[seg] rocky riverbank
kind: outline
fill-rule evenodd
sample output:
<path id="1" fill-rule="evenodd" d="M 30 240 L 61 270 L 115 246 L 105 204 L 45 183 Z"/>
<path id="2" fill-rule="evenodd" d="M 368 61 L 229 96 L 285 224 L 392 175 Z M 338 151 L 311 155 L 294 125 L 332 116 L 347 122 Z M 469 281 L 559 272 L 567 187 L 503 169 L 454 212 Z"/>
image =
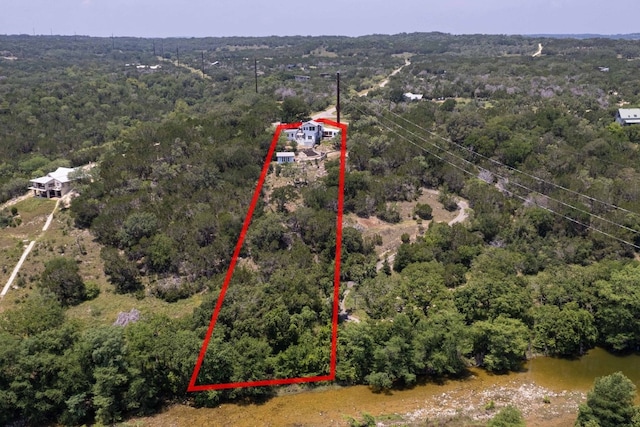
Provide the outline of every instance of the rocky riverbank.
<path id="1" fill-rule="evenodd" d="M 434 396 L 421 408 L 401 415 L 403 422 L 418 425 L 427 420 L 438 420 L 444 422 L 462 418 L 483 422 L 487 421 L 503 408 L 507 406 L 513 406 L 519 409 L 527 421 L 527 425 L 544 426 L 572 426 L 578 410 L 578 405 L 585 400 L 585 394 L 577 391 L 566 391 L 556 392 L 533 383 L 524 383 L 514 380 L 504 384 L 497 384 L 481 390 L 474 388 L 447 391 L 438 396 Z M 395 423 L 387 425 L 399 425 Z"/>

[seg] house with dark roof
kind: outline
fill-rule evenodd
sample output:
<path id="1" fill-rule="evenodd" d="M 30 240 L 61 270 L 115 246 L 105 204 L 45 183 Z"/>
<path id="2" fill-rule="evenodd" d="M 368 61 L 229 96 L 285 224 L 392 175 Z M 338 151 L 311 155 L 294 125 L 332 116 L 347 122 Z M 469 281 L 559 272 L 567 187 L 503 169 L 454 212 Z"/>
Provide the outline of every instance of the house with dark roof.
<path id="1" fill-rule="evenodd" d="M 55 171 L 47 174 L 46 176 L 40 177 L 30 180 L 30 184 L 29 189 L 34 191 L 34 196 L 50 198 L 55 197 L 62 197 L 71 191 L 71 183 L 74 179 L 70 174 L 75 171 L 75 168 L 70 168 L 60 167 Z"/>
<path id="2" fill-rule="evenodd" d="M 636 124 L 640 124 L 640 108 L 636 108 L 624 109 L 620 108 L 616 114 L 616 122 L 623 126 L 627 125 Z"/>

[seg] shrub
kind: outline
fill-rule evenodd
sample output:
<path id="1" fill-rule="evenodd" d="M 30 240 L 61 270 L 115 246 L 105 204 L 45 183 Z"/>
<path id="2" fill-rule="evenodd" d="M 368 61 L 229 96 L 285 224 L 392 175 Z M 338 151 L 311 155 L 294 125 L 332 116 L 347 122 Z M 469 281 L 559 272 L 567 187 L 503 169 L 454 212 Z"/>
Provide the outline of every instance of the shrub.
<path id="1" fill-rule="evenodd" d="M 48 261 L 45 265 L 45 269 L 41 275 L 39 287 L 52 293 L 57 297 L 60 303 L 64 306 L 76 305 L 85 300 L 87 296 L 85 284 L 78 272 L 79 270 L 77 263 L 73 260 L 65 257 L 58 257 Z"/>
<path id="2" fill-rule="evenodd" d="M 432 209 L 431 205 L 418 203 L 415 208 L 414 210 L 414 214 L 418 216 L 420 219 L 424 220 L 428 220 L 432 219 Z"/>

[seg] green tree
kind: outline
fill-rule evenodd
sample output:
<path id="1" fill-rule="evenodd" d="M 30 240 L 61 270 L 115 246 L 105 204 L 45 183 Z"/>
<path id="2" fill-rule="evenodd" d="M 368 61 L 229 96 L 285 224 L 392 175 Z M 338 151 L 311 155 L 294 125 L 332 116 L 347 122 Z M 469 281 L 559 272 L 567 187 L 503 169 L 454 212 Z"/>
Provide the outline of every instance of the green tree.
<path id="1" fill-rule="evenodd" d="M 578 307 L 577 303 L 571 301 L 561 309 L 553 305 L 546 305 L 538 307 L 534 310 L 535 331 L 534 346 L 547 354 L 555 356 L 574 357 L 581 355 L 594 346 L 597 338 L 597 330 L 594 324 L 593 315 L 587 311 Z"/>
<path id="2" fill-rule="evenodd" d="M 519 320 L 501 316 L 492 321 L 482 321 L 474 323 L 472 327 L 472 334 L 474 337 L 473 353 L 478 364 L 493 372 L 502 372 L 519 369 L 522 363 L 525 359 L 525 353 L 528 347 L 529 339 L 529 329 Z"/>
<path id="3" fill-rule="evenodd" d="M 40 288 L 55 295 L 63 306 L 77 305 L 86 299 L 86 290 L 85 285 L 79 273 L 79 268 L 77 264 L 74 260 L 63 257 L 57 257 L 45 263 L 45 269 L 41 275 L 39 285 Z"/>
<path id="4" fill-rule="evenodd" d="M 308 104 L 302 98 L 296 97 L 287 97 L 283 102 L 281 106 L 282 114 L 281 121 L 285 123 L 299 122 L 308 119 L 310 112 L 310 108 Z"/>
<path id="5" fill-rule="evenodd" d="M 404 92 L 401 87 L 393 87 L 389 92 L 389 100 L 394 103 L 399 103 L 404 101 L 405 100 L 404 96 Z"/>
<path id="6" fill-rule="evenodd" d="M 525 423 L 521 413 L 518 409 L 512 406 L 508 406 L 499 411 L 495 416 L 488 422 L 487 427 L 525 427 Z"/>
<path id="7" fill-rule="evenodd" d="M 14 360 L 10 362 L 9 369 L 11 380 L 9 386 L 2 388 L 15 397 L 14 401 L 19 417 L 27 420 L 30 425 L 46 425 L 56 420 L 66 407 L 66 400 L 78 390 L 86 387 L 85 374 L 76 360 L 72 356 L 72 350 L 79 336 L 77 325 L 69 322 L 58 328 L 47 330 L 26 338 L 20 342 L 17 353 Z"/>
<path id="8" fill-rule="evenodd" d="M 575 426 L 580 427 L 584 427 L 595 425 L 602 427 L 630 427 L 639 425 L 633 421 L 639 409 L 633 405 L 636 393 L 636 388 L 632 381 L 619 371 L 608 376 L 600 377 L 596 379 L 593 387 L 587 396 L 587 402 L 580 405 L 578 415 Z"/>
<path id="9" fill-rule="evenodd" d="M 356 384 L 364 382 L 366 376 L 370 373 L 372 361 L 370 356 L 374 348 L 374 342 L 371 330 L 371 324 L 363 322 L 359 323 L 352 322 L 344 324 L 340 331 L 340 339 L 338 342 L 338 351 L 337 380 L 351 384 Z"/>
<path id="10" fill-rule="evenodd" d="M 598 297 L 595 316 L 601 342 L 608 347 L 618 351 L 637 348 L 640 343 L 640 290 L 637 285 L 640 278 L 640 267 L 635 265 L 629 265 L 620 270 L 612 272 L 610 280 L 602 280 L 595 283 Z"/>
<path id="11" fill-rule="evenodd" d="M 470 353 L 472 345 L 468 330 L 461 315 L 453 309 L 431 313 L 426 319 L 419 321 L 415 328 L 415 337 L 413 343 L 413 351 L 414 365 L 425 373 L 440 376 L 451 374 L 459 374 L 466 369 L 464 355 Z"/>
<path id="12" fill-rule="evenodd" d="M 5 331 L 16 336 L 30 336 L 59 326 L 65 321 L 64 310 L 53 294 L 36 292 L 29 296 L 25 302 L 13 309 L 0 314 L 0 331 Z"/>
<path id="13" fill-rule="evenodd" d="M 170 237 L 163 233 L 157 233 L 152 239 L 148 251 L 149 263 L 153 271 L 162 273 L 172 270 L 172 265 L 177 256 L 176 244 Z"/>
<path id="14" fill-rule="evenodd" d="M 456 306 L 459 312 L 464 314 L 468 323 L 478 320 L 494 319 L 501 315 L 522 320 L 528 322 L 532 300 L 529 289 L 521 278 L 515 277 L 508 278 L 492 277 L 488 274 L 477 275 L 464 286 L 455 289 L 454 297 Z"/>
<path id="15" fill-rule="evenodd" d="M 156 232 L 158 225 L 156 215 L 149 212 L 133 212 L 124 222 L 123 227 L 118 234 L 118 237 L 122 245 L 126 247 L 132 247 L 144 237 L 151 237 Z"/>
<path id="16" fill-rule="evenodd" d="M 457 103 L 455 99 L 451 98 L 447 98 L 440 106 L 441 111 L 449 112 L 453 112 L 455 108 Z"/>
<path id="17" fill-rule="evenodd" d="M 93 221 L 100 213 L 100 204 L 98 200 L 96 200 L 95 195 L 87 192 L 73 199 L 71 206 L 71 213 L 74 219 L 75 226 L 81 228 L 86 228 L 90 227 Z M 92 191 L 93 194 L 96 191 Z"/>
<path id="18" fill-rule="evenodd" d="M 103 247 L 101 251 L 100 255 L 104 263 L 104 272 L 108 277 L 110 282 L 114 284 L 118 293 L 123 293 L 132 292 L 140 289 L 141 285 L 139 277 L 139 271 L 134 262 L 131 261 L 119 254 L 117 249 L 110 247 Z"/>
<path id="19" fill-rule="evenodd" d="M 121 420 L 129 402 L 126 393 L 131 376 L 128 371 L 126 356 L 127 349 L 125 344 L 123 328 L 115 326 L 110 326 L 91 329 L 85 332 L 79 345 L 79 352 L 90 361 L 91 375 L 90 400 L 95 411 L 96 422 L 108 424 Z"/>
<path id="20" fill-rule="evenodd" d="M 414 328 L 408 316 L 402 312 L 394 317 L 392 327 L 387 331 L 390 337 L 373 351 L 373 373 L 366 377 L 367 382 L 375 389 L 379 390 L 390 388 L 388 384 L 395 384 L 410 385 L 416 382 L 416 371 L 413 356 L 413 346 L 412 339 L 414 332 Z"/>
<path id="21" fill-rule="evenodd" d="M 274 189 L 271 195 L 271 200 L 275 203 L 276 207 L 276 211 L 280 213 L 286 213 L 287 211 L 286 204 L 293 200 L 297 197 L 297 193 L 295 187 L 288 185 L 289 186 L 279 187 Z"/>
<path id="22" fill-rule="evenodd" d="M 425 203 L 424 204 L 420 203 L 417 203 L 414 210 L 414 214 L 418 216 L 420 218 L 424 220 L 428 220 L 432 219 L 432 209 L 430 205 Z"/>

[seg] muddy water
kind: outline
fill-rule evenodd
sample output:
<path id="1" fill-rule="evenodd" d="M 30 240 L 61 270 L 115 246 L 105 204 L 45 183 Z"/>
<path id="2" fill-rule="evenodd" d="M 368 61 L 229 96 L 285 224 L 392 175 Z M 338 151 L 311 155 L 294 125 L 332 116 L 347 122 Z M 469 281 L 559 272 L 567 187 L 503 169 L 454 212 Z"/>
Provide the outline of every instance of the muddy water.
<path id="1" fill-rule="evenodd" d="M 373 393 L 366 386 L 334 387 L 284 395 L 272 399 L 263 404 L 251 404 L 247 405 L 225 404 L 213 409 L 198 409 L 177 405 L 160 415 L 142 420 L 144 426 L 186 425 L 237 426 L 324 426 L 347 425 L 348 416 L 359 417 L 364 411 L 378 417 L 384 415 L 392 419 L 399 416 L 408 421 L 433 417 L 438 414 L 446 413 L 454 414 L 461 409 L 474 418 L 485 419 L 493 416 L 484 409 L 488 402 L 495 401 L 498 407 L 513 403 L 522 410 L 528 425 L 547 426 L 572 426 L 578 405 L 584 398 L 583 394 L 590 389 L 596 377 L 609 374 L 620 370 L 640 387 L 640 356 L 635 355 L 623 357 L 614 356 L 599 348 L 578 360 L 565 360 L 542 357 L 531 360 L 523 372 L 506 375 L 490 375 L 481 370 L 472 369 L 469 377 L 463 380 L 449 381 L 442 384 L 425 383 L 408 390 L 395 390 L 386 394 Z M 551 405 L 542 402 L 551 396 Z"/>
<path id="2" fill-rule="evenodd" d="M 555 390 L 567 390 L 588 391 L 591 387 L 595 378 L 616 372 L 621 370 L 640 390 L 640 355 L 619 356 L 613 355 L 601 349 L 597 348 L 592 350 L 585 356 L 577 360 L 569 360 L 541 357 L 530 360 L 527 365 L 527 372 L 517 375 L 517 377 L 532 381 L 542 386 Z"/>

